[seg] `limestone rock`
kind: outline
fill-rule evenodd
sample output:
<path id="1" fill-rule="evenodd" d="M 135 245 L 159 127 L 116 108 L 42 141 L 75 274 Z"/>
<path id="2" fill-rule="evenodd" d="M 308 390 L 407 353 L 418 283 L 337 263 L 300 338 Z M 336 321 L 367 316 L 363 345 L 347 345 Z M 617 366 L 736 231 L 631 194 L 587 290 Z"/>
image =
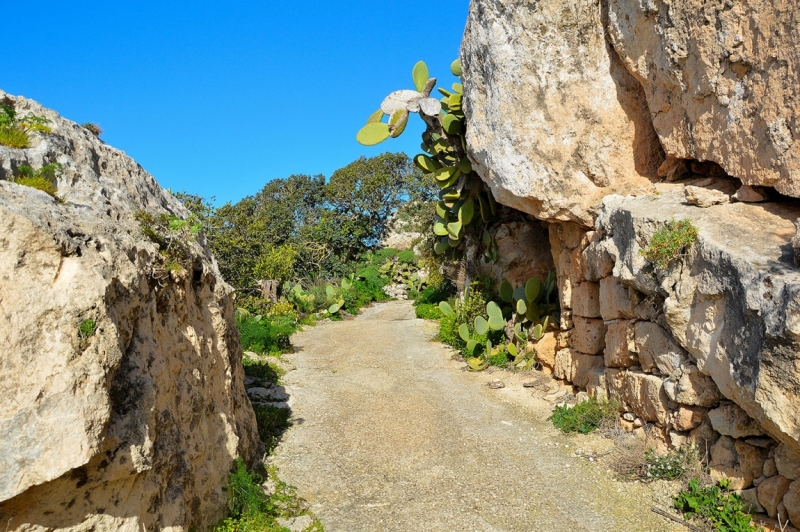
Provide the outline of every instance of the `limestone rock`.
<path id="1" fill-rule="evenodd" d="M 695 429 L 703 423 L 707 416 L 707 409 L 702 407 L 683 405 L 679 405 L 678 409 L 674 412 L 672 421 L 675 428 L 680 431 L 687 431 Z"/>
<path id="2" fill-rule="evenodd" d="M 761 436 L 763 433 L 756 421 L 751 418 L 739 407 L 735 404 L 731 403 L 726 403 L 708 412 L 709 419 L 714 429 L 721 434 L 730 436 L 734 438 L 744 438 L 750 436 Z"/>
<path id="3" fill-rule="evenodd" d="M 596 318 L 600 317 L 600 303 L 599 284 L 591 282 L 582 282 L 574 287 L 572 294 L 572 309 L 574 315 L 587 318 Z"/>
<path id="4" fill-rule="evenodd" d="M 564 349 L 557 352 L 554 370 L 554 375 L 558 378 L 571 382 L 577 386 L 585 388 L 589 382 L 591 371 L 603 365 L 603 361 L 602 357 L 578 352 L 573 349 Z"/>
<path id="5" fill-rule="evenodd" d="M 600 282 L 600 306 L 601 314 L 604 320 L 627 319 L 635 317 L 634 310 L 636 303 L 630 296 L 630 291 L 617 277 L 612 276 L 604 278 Z"/>
<path id="6" fill-rule="evenodd" d="M 468 150 L 475 169 L 490 186 L 499 202 L 546 220 L 569 220 L 591 227 L 600 199 L 609 193 L 647 190 L 663 158 L 641 88 L 610 50 L 605 38 L 600 4 L 589 0 L 577 0 L 566 7 L 558 2 L 537 2 L 521 8 L 510 0 L 476 0 L 471 3 L 461 51 L 464 86 L 464 110 L 470 125 L 467 135 Z"/>
<path id="7" fill-rule="evenodd" d="M 609 399 L 606 381 L 606 371 L 604 367 L 598 366 L 589 373 L 587 385 L 586 384 L 587 392 L 590 397 L 602 402 L 608 401 Z"/>
<path id="8" fill-rule="evenodd" d="M 744 511 L 748 513 L 765 513 L 765 508 L 759 503 L 757 492 L 757 488 L 752 488 L 748 489 L 735 491 L 740 496 L 743 503 L 745 503 Z"/>
<path id="9" fill-rule="evenodd" d="M 724 397 L 735 402 L 771 436 L 800 451 L 800 431 L 800 368 L 796 355 L 800 350 L 800 272 L 792 265 L 791 240 L 795 233 L 793 221 L 800 216 L 797 206 L 782 203 L 764 204 L 732 203 L 709 209 L 699 209 L 685 205 L 681 186 L 658 185 L 659 197 L 606 198 L 596 229 L 609 235 L 607 248 L 615 260 L 614 275 L 639 291 L 664 297 L 665 326 L 675 341 L 695 360 L 700 376 L 709 376 Z M 665 270 L 658 270 L 641 256 L 640 251 L 656 230 L 669 220 L 690 218 L 699 231 L 699 238 L 684 257 Z"/>
<path id="10" fill-rule="evenodd" d="M 758 499 L 760 503 L 765 509 L 770 518 L 776 518 L 778 505 L 782 502 L 784 496 L 788 491 L 792 481 L 781 476 L 777 475 L 767 479 L 760 483 L 758 487 Z"/>
<path id="11" fill-rule="evenodd" d="M 634 320 L 618 320 L 607 324 L 607 332 L 605 338 L 605 346 L 604 355 L 605 365 L 609 367 L 629 367 L 638 363 L 634 340 Z"/>
<path id="12" fill-rule="evenodd" d="M 737 201 L 753 203 L 767 201 L 769 197 L 768 193 L 764 187 L 753 187 L 746 185 L 741 186 L 733 196 Z"/>
<path id="13" fill-rule="evenodd" d="M 754 479 L 760 476 L 766 456 L 765 450 L 747 444 L 741 440 L 735 440 L 729 436 L 722 436 L 711 448 L 710 475 L 716 482 L 724 478 L 730 480 L 732 490 L 741 490 L 751 486 Z"/>
<path id="14" fill-rule="evenodd" d="M 673 373 L 665 383 L 665 391 L 670 398 L 675 402 L 687 405 L 694 405 L 706 407 L 711 407 L 719 401 L 720 397 L 718 390 L 712 379 L 701 374 L 696 366 L 692 364 L 685 364 L 682 368 Z"/>
<path id="15" fill-rule="evenodd" d="M 800 453 L 792 445 L 792 447 L 782 442 L 775 450 L 774 458 L 777 470 L 783 476 L 791 480 L 800 479 Z"/>
<path id="16" fill-rule="evenodd" d="M 795 480 L 790 486 L 782 501 L 784 507 L 787 515 L 792 524 L 796 525 L 800 524 L 800 480 Z"/>
<path id="17" fill-rule="evenodd" d="M 582 255 L 583 276 L 586 280 L 596 282 L 612 273 L 614 264 L 611 256 L 606 249 L 602 241 L 593 241 L 583 250 Z"/>
<path id="18" fill-rule="evenodd" d="M 606 380 L 610 397 L 620 401 L 626 409 L 633 412 L 646 421 L 659 422 L 663 427 L 667 424 L 669 416 L 668 409 L 669 400 L 663 389 L 663 380 L 656 376 L 647 374 L 640 371 L 621 370 L 606 368 Z"/>
<path id="19" fill-rule="evenodd" d="M 628 70 L 642 85 L 651 111 L 652 121 L 666 153 L 672 157 L 717 162 L 731 175 L 741 179 L 745 185 L 773 186 L 783 194 L 800 197 L 800 145 L 796 141 L 800 88 L 790 73 L 800 71 L 800 35 L 795 31 L 800 13 L 800 3 L 784 0 L 764 0 L 746 4 L 734 2 L 704 2 L 700 0 L 675 0 L 668 3 L 630 0 L 610 0 L 608 4 L 608 37 Z"/>
<path id="20" fill-rule="evenodd" d="M 226 496 L 223 490 L 232 461 L 240 455 L 250 462 L 261 457 L 255 418 L 243 386 L 242 350 L 235 327 L 233 290 L 223 280 L 202 236 L 188 245 L 190 257 L 181 271 L 165 274 L 158 246 L 143 235 L 135 214 L 138 210 L 187 217 L 187 210 L 131 158 L 98 140 L 90 132 L 29 100 L 0 93 L 0 100 L 15 106 L 18 113 L 33 112 L 51 119 L 52 135 L 36 135 L 31 148 L 22 150 L 0 147 L 0 292 L 2 299 L 0 346 L 0 507 L 0 522 L 33 523 L 46 530 L 70 524 L 73 530 L 204 529 L 225 514 Z M 4 180 L 22 163 L 37 168 L 53 162 L 61 162 L 64 172 L 57 185 L 62 204 L 42 192 Z M 88 338 L 78 338 L 79 325 L 92 318 L 97 328 Z"/>
<path id="21" fill-rule="evenodd" d="M 716 190 L 695 186 L 687 185 L 684 190 L 686 201 L 690 204 L 703 208 L 707 208 L 715 205 L 719 205 L 729 203 L 730 199 L 728 195 Z"/>
<path id="22" fill-rule="evenodd" d="M 555 364 L 555 355 L 557 350 L 558 342 L 556 335 L 552 332 L 546 332 L 541 339 L 534 344 L 534 350 L 537 361 L 550 368 L 553 368 Z"/>
<path id="23" fill-rule="evenodd" d="M 501 223 L 494 232 L 494 237 L 498 247 L 498 261 L 487 263 L 480 257 L 476 257 L 474 264 L 476 271 L 483 276 L 491 278 L 498 286 L 503 280 L 507 280 L 514 287 L 523 286 L 528 279 L 534 277 L 543 283 L 549 271 L 555 271 L 555 265 L 548 244 L 548 235 L 543 223 L 533 220 L 525 222 L 514 221 Z"/>
<path id="24" fill-rule="evenodd" d="M 591 319 L 574 316 L 573 320 L 574 326 L 570 336 L 570 343 L 571 347 L 578 351 L 585 353 L 594 355 L 602 352 L 605 345 L 606 326 L 602 319 Z"/>
<path id="25" fill-rule="evenodd" d="M 643 371 L 648 372 L 655 372 L 665 375 L 670 375 L 684 362 L 688 360 L 686 352 L 674 342 L 671 335 L 661 327 L 655 323 L 647 321 L 640 321 L 635 324 L 634 334 L 635 340 L 635 346 Z"/>

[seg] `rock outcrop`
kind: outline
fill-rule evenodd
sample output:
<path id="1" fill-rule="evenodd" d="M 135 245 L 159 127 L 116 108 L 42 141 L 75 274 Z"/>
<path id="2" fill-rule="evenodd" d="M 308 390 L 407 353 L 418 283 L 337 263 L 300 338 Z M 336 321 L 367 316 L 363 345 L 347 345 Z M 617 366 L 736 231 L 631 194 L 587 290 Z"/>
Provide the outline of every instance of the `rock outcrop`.
<path id="1" fill-rule="evenodd" d="M 244 389 L 241 348 L 235 326 L 232 289 L 223 281 L 202 236 L 187 243 L 187 260 L 181 267 L 167 266 L 158 244 L 143 235 L 136 211 L 187 217 L 184 207 L 128 156 L 98 140 L 88 131 L 29 100 L 0 93 L 0 100 L 24 114 L 30 110 L 51 120 L 51 135 L 36 134 L 31 149 L 0 148 L 0 328 L 0 430 L 0 521 L 7 530 L 175 530 L 204 529 L 225 514 L 226 496 L 223 490 L 232 461 L 239 456 L 250 462 L 261 457 L 255 418 Z M 37 168 L 58 161 L 64 170 L 57 183 L 59 201 L 41 191 L 8 181 L 21 164 Z"/>
<path id="2" fill-rule="evenodd" d="M 641 86 L 626 70 L 604 38 L 603 14 L 598 3 L 592 0 L 524 3 L 507 0 L 472 0 L 461 52 L 464 80 L 465 113 L 468 121 L 467 143 L 473 165 L 500 202 L 543 219 L 571 221 L 591 227 L 602 196 L 648 189 L 663 157 Z"/>
<path id="3" fill-rule="evenodd" d="M 654 126 L 666 154 L 678 158 L 718 162 L 727 173 L 740 179 L 747 185 L 762 185 L 774 187 L 783 194 L 800 197 L 800 142 L 800 122 L 798 73 L 800 69 L 800 4 L 791 0 L 758 0 L 751 2 L 684 0 L 608 0 L 608 35 L 619 57 L 644 90 Z"/>

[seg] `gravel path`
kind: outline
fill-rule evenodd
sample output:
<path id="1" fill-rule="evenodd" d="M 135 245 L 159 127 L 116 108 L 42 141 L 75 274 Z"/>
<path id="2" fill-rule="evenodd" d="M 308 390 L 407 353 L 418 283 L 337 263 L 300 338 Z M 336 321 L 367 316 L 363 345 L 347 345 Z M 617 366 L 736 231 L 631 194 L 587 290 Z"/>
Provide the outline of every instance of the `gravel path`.
<path id="1" fill-rule="evenodd" d="M 299 487 L 298 494 L 306 499 L 329 532 L 384 531 L 685 531 L 651 512 L 652 500 L 649 487 L 613 481 L 604 466 L 573 456 L 572 451 L 584 440 L 563 436 L 546 421 L 550 405 L 531 398 L 526 388 L 494 390 L 482 385 L 498 375 L 464 372 L 446 347 L 430 340 L 436 329 L 430 324 L 415 318 L 410 302 L 389 302 L 368 309 L 356 319 L 313 326 L 293 337 L 297 352 L 287 357 L 295 367 L 284 379 L 295 421 L 271 458 L 285 481 Z"/>

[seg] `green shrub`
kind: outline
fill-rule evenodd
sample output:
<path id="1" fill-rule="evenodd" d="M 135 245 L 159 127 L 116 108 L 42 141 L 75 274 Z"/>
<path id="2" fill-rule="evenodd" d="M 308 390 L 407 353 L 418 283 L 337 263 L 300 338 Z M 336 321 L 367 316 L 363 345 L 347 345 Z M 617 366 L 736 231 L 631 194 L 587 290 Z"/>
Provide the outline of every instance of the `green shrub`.
<path id="1" fill-rule="evenodd" d="M 23 118 L 19 118 L 14 108 L 3 104 L 0 108 L 0 144 L 14 148 L 27 148 L 30 144 L 29 132 L 36 131 L 44 133 L 50 133 L 51 129 L 47 125 L 50 121 L 43 117 L 30 113 Z"/>
<path id="2" fill-rule="evenodd" d="M 573 406 L 566 405 L 556 407 L 553 413 L 548 419 L 552 421 L 555 427 L 566 433 L 577 432 L 586 434 L 598 428 L 604 419 L 612 419 L 617 416 L 618 410 L 617 405 L 613 403 L 600 403 L 594 399 L 590 399 Z"/>
<path id="3" fill-rule="evenodd" d="M 285 244 L 278 246 L 269 246 L 262 254 L 259 258 L 254 269 L 254 276 L 258 279 L 267 279 L 283 281 L 291 278 L 294 272 L 294 268 L 297 260 L 298 250 L 294 244 Z"/>
<path id="4" fill-rule="evenodd" d="M 98 137 L 102 134 L 103 130 L 98 124 L 90 122 L 86 122 L 80 126 L 92 133 L 94 136 Z"/>
<path id="5" fill-rule="evenodd" d="M 674 507 L 689 517 L 698 517 L 712 525 L 716 531 L 725 532 L 757 532 L 757 528 L 753 526 L 751 518 L 745 511 L 746 505 L 739 495 L 728 490 L 729 483 L 725 481 L 720 482 L 720 486 L 700 487 L 698 479 L 693 479 L 689 482 L 688 489 L 684 490 L 675 498 Z"/>
<path id="6" fill-rule="evenodd" d="M 258 430 L 260 438 L 265 444 L 269 453 L 272 450 L 285 430 L 291 426 L 289 420 L 291 411 L 287 408 L 280 408 L 270 405 L 266 405 L 254 404 L 253 407 L 255 412 Z"/>
<path id="7" fill-rule="evenodd" d="M 505 367 L 508 362 L 508 356 L 504 349 L 498 352 L 489 356 L 489 364 L 492 366 Z"/>
<path id="8" fill-rule="evenodd" d="M 417 257 L 413 250 L 404 250 L 397 253 L 397 259 L 400 263 L 407 264 L 413 264 L 417 261 Z"/>
<path id="9" fill-rule="evenodd" d="M 679 221 L 672 220 L 654 233 L 646 249 L 640 250 L 640 253 L 650 262 L 661 268 L 666 267 L 671 261 L 679 256 L 683 250 L 694 243 L 698 235 L 698 229 L 692 225 L 691 220 L 687 219 L 683 219 Z"/>
<path id="10" fill-rule="evenodd" d="M 437 320 L 441 319 L 443 315 L 438 305 L 434 303 L 424 303 L 426 304 L 415 305 L 415 311 L 416 317 L 422 319 Z"/>
<path id="11" fill-rule="evenodd" d="M 296 329 L 295 320 L 287 316 L 277 317 L 271 320 L 262 316 L 244 316 L 237 320 L 242 346 L 245 351 L 251 351 L 261 354 L 285 352 L 290 346 L 290 337 Z"/>
<path id="12" fill-rule="evenodd" d="M 416 306 L 426 304 L 437 304 L 442 301 L 446 301 L 455 294 L 451 284 L 448 281 L 443 283 L 429 286 L 425 288 L 416 296 L 413 304 Z"/>
<path id="13" fill-rule="evenodd" d="M 285 370 L 277 366 L 265 361 L 258 361 L 247 358 L 242 361 L 245 375 L 261 380 L 265 383 L 278 384 L 281 377 L 285 375 Z"/>
<path id="14" fill-rule="evenodd" d="M 39 170 L 35 170 L 29 166 L 25 165 L 20 165 L 15 172 L 11 181 L 17 184 L 38 189 L 46 193 L 58 201 L 62 201 L 57 195 L 56 182 L 62 171 L 62 165 L 59 163 L 53 163 L 43 167 Z"/>
<path id="15" fill-rule="evenodd" d="M 83 339 L 87 339 L 93 335 L 96 330 L 96 323 L 92 318 L 88 318 L 81 322 L 79 329 L 79 336 Z"/>
<path id="16" fill-rule="evenodd" d="M 22 149 L 29 147 L 30 140 L 26 132 L 19 129 L 0 129 L 0 144 L 8 147 Z"/>

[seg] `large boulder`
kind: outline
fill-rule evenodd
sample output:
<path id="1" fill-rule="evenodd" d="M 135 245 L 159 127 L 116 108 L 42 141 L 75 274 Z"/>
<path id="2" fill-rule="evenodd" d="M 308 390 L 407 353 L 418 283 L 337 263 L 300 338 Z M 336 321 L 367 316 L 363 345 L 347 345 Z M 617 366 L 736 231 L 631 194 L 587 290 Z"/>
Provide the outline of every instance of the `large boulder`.
<path id="1" fill-rule="evenodd" d="M 545 220 L 571 221 L 590 227 L 602 197 L 615 192 L 633 192 L 647 189 L 663 158 L 640 84 L 629 74 L 606 41 L 600 3 L 590 0 L 530 2 L 522 6 L 510 0 L 472 0 L 461 50 L 461 59 L 464 75 L 464 107 L 468 122 L 467 145 L 474 167 L 500 202 Z"/>
<path id="2" fill-rule="evenodd" d="M 90 132 L 27 99 L 12 97 L 0 91 L 0 100 L 23 114 L 31 111 L 51 120 L 52 135 L 36 135 L 29 149 L 0 148 L 0 329 L 0 468 L 0 520 L 9 531 L 19 528 L 86 530 L 204 529 L 225 514 L 226 496 L 223 490 L 232 461 L 238 457 L 254 462 L 261 454 L 254 415 L 245 393 L 232 289 L 224 282 L 202 236 L 185 238 L 186 252 L 178 263 L 167 265 L 157 243 L 144 236 L 136 212 L 187 218 L 187 210 L 132 159 L 97 139 Z M 38 168 L 57 161 L 64 169 L 57 186 L 60 201 L 38 190 L 8 181 L 20 164 Z"/>
<path id="3" fill-rule="evenodd" d="M 790 0 L 757 0 L 748 2 L 689 0 L 658 1 L 654 0 L 608 0 L 608 35 L 616 51 L 644 89 L 655 129 L 667 155 L 678 158 L 717 162 L 731 175 L 739 178 L 747 185 L 773 186 L 783 194 L 800 197 L 800 143 L 794 142 L 798 135 L 800 86 L 797 82 L 797 73 L 800 69 L 800 4 Z"/>

